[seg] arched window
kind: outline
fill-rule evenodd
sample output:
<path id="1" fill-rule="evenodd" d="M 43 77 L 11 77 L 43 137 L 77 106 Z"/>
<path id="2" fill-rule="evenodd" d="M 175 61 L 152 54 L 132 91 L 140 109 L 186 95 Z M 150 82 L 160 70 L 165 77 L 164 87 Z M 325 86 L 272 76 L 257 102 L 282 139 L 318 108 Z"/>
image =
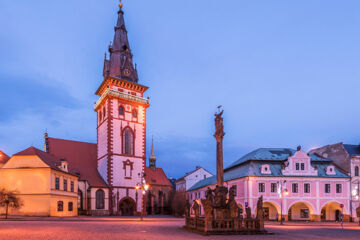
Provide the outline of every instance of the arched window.
<path id="1" fill-rule="evenodd" d="M 359 167 L 357 166 L 355 166 L 355 176 L 359 176 Z"/>
<path id="2" fill-rule="evenodd" d="M 119 115 L 124 115 L 125 113 L 124 107 L 122 106 L 120 106 L 119 109 Z"/>
<path id="3" fill-rule="evenodd" d="M 134 136 L 132 130 L 130 128 L 126 128 L 123 132 L 123 154 L 129 155 L 133 155 L 134 153 Z"/>
<path id="4" fill-rule="evenodd" d="M 137 118 L 138 114 L 136 109 L 135 108 L 132 112 L 132 116 L 135 118 Z"/>
<path id="5" fill-rule="evenodd" d="M 96 192 L 96 209 L 104 209 L 105 207 L 105 193 L 102 189 L 98 189 Z"/>

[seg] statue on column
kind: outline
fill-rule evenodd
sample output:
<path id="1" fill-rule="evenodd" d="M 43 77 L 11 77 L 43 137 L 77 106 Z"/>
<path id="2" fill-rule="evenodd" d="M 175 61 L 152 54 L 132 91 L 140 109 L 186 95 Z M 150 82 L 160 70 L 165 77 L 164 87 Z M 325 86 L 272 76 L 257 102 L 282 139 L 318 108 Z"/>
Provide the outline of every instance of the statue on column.
<path id="1" fill-rule="evenodd" d="M 217 170 L 217 186 L 221 187 L 224 185 L 223 172 L 223 138 L 225 134 L 224 130 L 223 121 L 222 115 L 224 111 L 220 111 L 221 107 L 222 106 L 218 106 L 219 112 L 215 114 L 215 132 L 214 136 L 216 140 L 217 144 L 217 166 L 216 164 Z"/>

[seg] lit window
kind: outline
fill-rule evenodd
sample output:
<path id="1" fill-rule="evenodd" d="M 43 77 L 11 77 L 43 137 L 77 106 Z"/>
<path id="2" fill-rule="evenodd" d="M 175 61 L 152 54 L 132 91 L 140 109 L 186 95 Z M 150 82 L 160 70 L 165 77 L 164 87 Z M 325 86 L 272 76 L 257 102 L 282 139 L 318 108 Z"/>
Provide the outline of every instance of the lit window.
<path id="1" fill-rule="evenodd" d="M 96 209 L 104 209 L 105 205 L 105 193 L 102 189 L 98 189 L 96 192 Z"/>
<path id="2" fill-rule="evenodd" d="M 135 118 L 137 118 L 138 115 L 137 110 L 134 109 L 132 112 L 132 116 Z"/>
<path id="3" fill-rule="evenodd" d="M 60 180 L 57 176 L 57 178 L 55 178 L 55 188 L 56 190 L 60 190 Z"/>
<path id="4" fill-rule="evenodd" d="M 259 183 L 259 192 L 265 192 L 265 183 Z"/>
<path id="5" fill-rule="evenodd" d="M 123 154 L 129 155 L 133 155 L 134 153 L 134 138 L 132 130 L 130 128 L 126 128 L 123 132 Z"/>
<path id="6" fill-rule="evenodd" d="M 124 107 L 122 106 L 120 106 L 119 109 L 119 115 L 124 115 L 125 113 Z"/>
<path id="7" fill-rule="evenodd" d="M 56 209 L 60 212 L 64 211 L 63 210 L 63 201 L 58 201 L 57 206 L 58 208 Z"/>
<path id="8" fill-rule="evenodd" d="M 68 211 L 71 211 L 69 212 L 73 211 L 73 202 L 69 202 L 68 205 Z"/>
<path id="9" fill-rule="evenodd" d="M 342 193 L 342 184 L 336 184 L 336 193 Z"/>

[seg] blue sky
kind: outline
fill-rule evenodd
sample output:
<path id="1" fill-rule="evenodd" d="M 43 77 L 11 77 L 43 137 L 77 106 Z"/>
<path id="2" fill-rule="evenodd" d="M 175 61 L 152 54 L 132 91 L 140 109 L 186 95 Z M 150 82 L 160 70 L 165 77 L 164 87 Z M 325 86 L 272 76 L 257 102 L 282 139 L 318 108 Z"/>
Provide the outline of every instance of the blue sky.
<path id="1" fill-rule="evenodd" d="M 293 147 L 301 144 L 305 150 L 318 146 L 342 141 L 355 144 L 360 143 L 359 127 L 360 53 L 360 24 L 360 1 L 310 0 L 295 1 L 281 0 L 195 0 L 170 1 L 166 0 L 124 0 L 125 17 L 131 46 L 138 67 L 140 83 L 150 87 L 148 94 L 152 103 L 148 113 L 148 136 L 154 136 L 158 165 L 164 168 L 169 176 L 179 177 L 199 164 L 215 173 L 215 141 L 213 137 L 213 114 L 219 104 L 223 105 L 225 110 L 224 166 L 228 165 L 249 151 L 261 147 Z M 97 97 L 93 94 L 102 80 L 103 55 L 113 37 L 113 30 L 116 20 L 117 0 L 10 1 L 0 0 L 0 105 L 0 149 L 11 155 L 31 145 L 42 148 L 45 128 L 54 137 L 92 142 L 96 141 L 96 116 L 92 109 Z"/>

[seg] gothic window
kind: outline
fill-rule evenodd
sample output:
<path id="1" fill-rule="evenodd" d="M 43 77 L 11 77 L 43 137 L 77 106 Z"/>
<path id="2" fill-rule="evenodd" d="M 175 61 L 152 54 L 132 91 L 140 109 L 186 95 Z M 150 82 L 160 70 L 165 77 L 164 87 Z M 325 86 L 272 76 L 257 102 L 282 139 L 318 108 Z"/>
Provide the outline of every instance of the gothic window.
<path id="1" fill-rule="evenodd" d="M 123 132 L 123 154 L 130 155 L 134 155 L 134 136 L 132 130 L 130 128 L 126 128 Z"/>
<path id="2" fill-rule="evenodd" d="M 63 210 L 63 201 L 58 201 L 57 204 L 57 208 L 58 206 L 57 210 L 60 212 L 64 211 Z"/>
<path id="3" fill-rule="evenodd" d="M 68 211 L 71 211 L 69 212 L 73 211 L 73 202 L 68 202 Z"/>
<path id="4" fill-rule="evenodd" d="M 96 209 L 104 209 L 105 205 L 105 193 L 102 189 L 98 189 L 96 192 Z"/>
<path id="5" fill-rule="evenodd" d="M 138 114 L 136 109 L 135 108 L 132 112 L 132 114 L 133 118 L 137 118 Z"/>
<path id="6" fill-rule="evenodd" d="M 359 176 L 359 167 L 357 166 L 355 166 L 355 167 L 354 171 L 355 169 L 354 174 L 355 176 Z"/>
<path id="7" fill-rule="evenodd" d="M 123 106 L 120 106 L 119 109 L 119 115 L 123 115 L 122 116 L 125 114 L 125 110 Z"/>
<path id="8" fill-rule="evenodd" d="M 133 164 L 134 163 L 129 160 L 126 161 L 124 161 L 123 164 L 124 174 L 125 178 L 131 178 L 132 176 Z"/>

